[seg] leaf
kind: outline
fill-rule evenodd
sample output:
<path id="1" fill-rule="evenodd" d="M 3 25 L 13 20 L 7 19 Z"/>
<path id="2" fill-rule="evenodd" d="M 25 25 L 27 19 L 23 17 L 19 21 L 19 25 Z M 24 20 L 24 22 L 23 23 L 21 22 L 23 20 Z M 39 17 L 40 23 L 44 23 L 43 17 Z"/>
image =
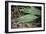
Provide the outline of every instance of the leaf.
<path id="1" fill-rule="evenodd" d="M 23 12 L 28 13 L 35 15 L 40 15 L 40 10 L 36 8 L 32 7 L 30 8 L 28 8 Z"/>
<path id="2" fill-rule="evenodd" d="M 39 17 L 32 15 L 26 15 L 18 18 L 17 19 L 18 23 L 23 22 L 30 22 Z"/>
<path id="3" fill-rule="evenodd" d="M 40 15 L 40 10 L 36 8 L 32 7 L 30 8 L 25 8 L 20 11 L 23 11 L 25 13 L 29 13 L 35 15 Z"/>

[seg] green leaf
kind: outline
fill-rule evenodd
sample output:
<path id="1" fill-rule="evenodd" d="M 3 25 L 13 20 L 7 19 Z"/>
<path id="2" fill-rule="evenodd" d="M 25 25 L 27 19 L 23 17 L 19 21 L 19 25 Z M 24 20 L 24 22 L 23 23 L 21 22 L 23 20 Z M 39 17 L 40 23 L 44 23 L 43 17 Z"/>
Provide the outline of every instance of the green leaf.
<path id="1" fill-rule="evenodd" d="M 23 12 L 28 13 L 35 15 L 40 15 L 40 10 L 36 8 L 33 7 L 25 9 L 26 10 Z"/>
<path id="2" fill-rule="evenodd" d="M 20 11 L 23 11 L 25 13 L 29 13 L 35 15 L 40 15 L 40 10 L 36 8 L 32 7 L 30 8 L 25 8 Z"/>
<path id="3" fill-rule="evenodd" d="M 32 15 L 24 15 L 24 16 L 17 18 L 18 23 L 23 22 L 23 23 L 30 22 L 36 19 L 37 18 L 39 17 Z"/>

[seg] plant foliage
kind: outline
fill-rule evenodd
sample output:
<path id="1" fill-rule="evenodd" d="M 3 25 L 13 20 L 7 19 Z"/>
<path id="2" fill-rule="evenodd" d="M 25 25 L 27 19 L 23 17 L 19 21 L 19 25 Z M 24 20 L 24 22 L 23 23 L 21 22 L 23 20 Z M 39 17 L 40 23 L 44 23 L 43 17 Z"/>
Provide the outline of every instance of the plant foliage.
<path id="1" fill-rule="evenodd" d="M 29 6 L 18 6 L 18 10 L 21 12 L 25 13 L 26 15 L 24 15 L 18 18 L 17 19 L 18 22 L 16 23 L 23 23 L 30 22 L 38 18 L 39 18 L 40 15 L 40 10 L 39 9 L 32 6 L 31 7 Z M 39 15 L 38 17 L 35 15 Z M 28 14 L 26 14 L 27 12 Z"/>

